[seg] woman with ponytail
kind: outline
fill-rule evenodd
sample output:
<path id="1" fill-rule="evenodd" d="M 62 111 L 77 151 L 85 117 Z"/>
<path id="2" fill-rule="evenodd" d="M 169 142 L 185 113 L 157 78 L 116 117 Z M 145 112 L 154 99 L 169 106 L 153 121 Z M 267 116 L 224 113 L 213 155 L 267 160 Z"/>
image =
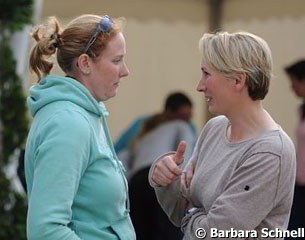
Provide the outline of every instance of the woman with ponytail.
<path id="1" fill-rule="evenodd" d="M 30 95 L 27 100 L 28 106 L 33 117 L 33 121 L 27 141 L 25 157 L 25 169 L 28 198 L 27 235 L 29 240 L 87 240 L 114 239 L 134 240 L 135 236 L 129 213 L 128 189 L 122 166 L 115 153 L 108 129 L 106 119 L 109 114 L 103 102 L 115 96 L 122 78 L 127 76 L 129 72 L 124 60 L 126 53 L 125 39 L 122 30 L 123 19 L 113 19 L 107 16 L 82 15 L 71 21 L 63 30 L 55 17 L 50 18 L 46 23 L 35 28 L 32 35 L 36 43 L 30 54 L 30 68 L 38 76 L 38 82 L 30 90 Z M 57 61 L 65 76 L 50 75 L 54 63 L 49 58 L 56 54 Z"/>

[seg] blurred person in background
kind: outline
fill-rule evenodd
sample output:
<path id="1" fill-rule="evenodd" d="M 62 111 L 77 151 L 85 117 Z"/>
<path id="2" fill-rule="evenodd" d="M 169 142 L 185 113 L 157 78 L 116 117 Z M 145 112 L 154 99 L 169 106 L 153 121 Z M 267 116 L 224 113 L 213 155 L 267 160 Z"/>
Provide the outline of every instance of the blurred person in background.
<path id="1" fill-rule="evenodd" d="M 153 160 L 165 152 L 174 151 L 177 147 L 180 141 L 186 141 L 189 145 L 185 154 L 186 162 L 191 155 L 196 137 L 194 130 L 191 126 L 191 120 L 193 113 L 193 104 L 188 96 L 180 92 L 175 92 L 168 95 L 166 99 L 164 111 L 156 114 L 150 117 L 144 122 L 138 135 L 129 148 L 130 154 L 128 164 L 128 171 L 129 187 L 131 210 L 131 218 L 133 222 L 138 240 L 175 240 L 182 239 L 182 234 L 181 230 L 172 224 L 158 203 L 154 190 L 149 184 L 148 179 L 149 170 Z"/>
<path id="2" fill-rule="evenodd" d="M 305 59 L 302 59 L 288 66 L 284 69 L 287 75 L 291 85 L 292 90 L 295 94 L 298 97 L 303 101 L 299 108 L 299 121 L 298 125 L 296 129 L 296 139 L 297 163 L 296 178 L 294 198 L 290 220 L 289 225 L 289 230 L 292 230 L 300 228 L 305 228 Z M 289 239 L 296 239 L 294 238 L 286 238 Z"/>
<path id="3" fill-rule="evenodd" d="M 107 126 L 106 119 L 108 115 L 104 102 L 116 95 L 122 78 L 127 76 L 129 72 L 124 60 L 126 53 L 126 46 L 122 29 L 123 19 L 113 19 L 107 16 L 87 15 L 81 15 L 73 20 L 62 30 L 59 23 L 54 16 L 45 23 L 36 27 L 31 35 L 37 42 L 32 50 L 30 57 L 30 68 L 38 75 L 38 83 L 31 88 L 28 104 L 31 113 L 34 118 L 27 141 L 25 156 L 25 171 L 27 186 L 28 201 L 27 234 L 29 240 L 78 240 L 82 239 L 91 240 L 112 239 L 123 240 L 135 240 L 135 234 L 129 214 L 128 187 L 121 162 L 117 159 Z M 49 75 L 54 64 L 47 59 L 55 53 L 59 65 L 64 72 L 65 76 Z"/>
<path id="4" fill-rule="evenodd" d="M 195 137 L 196 135 L 196 128 L 194 124 L 191 119 L 193 115 L 193 104 L 189 97 L 185 93 L 178 91 L 169 93 L 165 100 L 163 110 L 168 115 L 175 118 L 183 120 L 188 122 L 191 129 Z M 127 162 L 130 157 L 130 150 L 136 138 L 139 134 L 143 126 L 144 122 L 154 115 L 152 114 L 150 115 L 144 115 L 139 117 L 130 124 L 123 132 L 118 138 L 114 145 L 116 151 L 119 157 L 122 161 L 127 168 Z"/>

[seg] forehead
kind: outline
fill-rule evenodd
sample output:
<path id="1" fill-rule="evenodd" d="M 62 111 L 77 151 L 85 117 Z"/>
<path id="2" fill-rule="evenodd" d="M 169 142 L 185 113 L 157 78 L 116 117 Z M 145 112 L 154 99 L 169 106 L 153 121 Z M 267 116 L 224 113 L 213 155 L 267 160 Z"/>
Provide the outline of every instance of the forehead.
<path id="1" fill-rule="evenodd" d="M 107 46 L 103 52 L 102 55 L 106 56 L 111 55 L 124 55 L 126 52 L 125 39 L 122 33 L 120 32 L 119 32 L 108 42 Z"/>

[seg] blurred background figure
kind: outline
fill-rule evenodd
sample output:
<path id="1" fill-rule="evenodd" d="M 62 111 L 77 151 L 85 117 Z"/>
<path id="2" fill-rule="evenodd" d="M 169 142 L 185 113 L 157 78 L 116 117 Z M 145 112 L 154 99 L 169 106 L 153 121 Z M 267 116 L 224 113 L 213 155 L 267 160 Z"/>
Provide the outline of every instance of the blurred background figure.
<path id="1" fill-rule="evenodd" d="M 185 140 L 189 146 L 185 155 L 187 161 L 191 155 L 196 137 L 196 132 L 194 126 L 191 122 L 193 107 L 191 100 L 183 93 L 177 92 L 169 95 L 165 102 L 164 109 L 162 112 L 146 118 L 139 127 L 139 132 L 135 138 L 129 142 L 128 152 L 129 158 L 127 162 L 129 185 L 129 189 L 131 209 L 131 216 L 135 229 L 138 240 L 175 240 L 182 239 L 182 232 L 170 222 L 168 218 L 159 205 L 155 195 L 154 189 L 149 185 L 148 178 L 149 169 L 153 161 L 159 156 L 166 151 L 174 151 L 181 140 Z"/>
<path id="2" fill-rule="evenodd" d="M 285 70 L 291 84 L 291 87 L 296 96 L 302 99 L 302 102 L 299 108 L 299 121 L 298 125 L 296 129 L 296 136 L 297 166 L 296 182 L 295 189 L 294 198 L 290 220 L 289 225 L 289 229 L 291 230 L 305 227 L 305 163 L 305 59 L 293 63 L 292 65 L 286 67 Z"/>
<path id="3" fill-rule="evenodd" d="M 114 145 L 116 152 L 119 154 L 127 150 L 130 142 L 132 142 L 138 134 L 139 133 L 144 122 L 146 120 L 149 118 L 149 115 L 144 115 L 139 117 L 135 120 L 130 125 L 119 137 L 117 141 Z"/>
<path id="4" fill-rule="evenodd" d="M 178 92 L 173 92 L 168 95 L 164 102 L 163 114 L 164 112 L 168 118 L 176 119 L 180 119 L 185 121 L 188 123 L 191 130 L 196 138 L 196 129 L 195 125 L 192 121 L 193 113 L 193 104 L 189 97 L 185 94 L 177 91 Z M 129 168 L 127 162 L 130 158 L 131 150 L 133 144 L 136 138 L 139 134 L 142 128 L 145 121 L 149 119 L 153 115 L 143 115 L 134 120 L 123 132 L 118 138 L 114 145 L 114 147 L 120 160 L 123 162 L 126 168 Z"/>

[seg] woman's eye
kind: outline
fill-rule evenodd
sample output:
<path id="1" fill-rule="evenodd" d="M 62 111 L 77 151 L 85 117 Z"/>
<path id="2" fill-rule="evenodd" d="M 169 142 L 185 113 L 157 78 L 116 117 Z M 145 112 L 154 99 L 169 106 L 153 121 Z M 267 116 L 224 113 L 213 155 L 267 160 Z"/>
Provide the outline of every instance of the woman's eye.
<path id="1" fill-rule="evenodd" d="M 202 68 L 203 69 L 201 69 L 204 76 L 208 76 L 210 74 Z"/>
<path id="2" fill-rule="evenodd" d="M 116 59 L 112 61 L 115 63 L 119 63 L 123 60 L 121 59 Z"/>
<path id="3" fill-rule="evenodd" d="M 210 75 L 209 74 L 207 71 L 203 71 L 203 75 L 206 76 Z"/>

